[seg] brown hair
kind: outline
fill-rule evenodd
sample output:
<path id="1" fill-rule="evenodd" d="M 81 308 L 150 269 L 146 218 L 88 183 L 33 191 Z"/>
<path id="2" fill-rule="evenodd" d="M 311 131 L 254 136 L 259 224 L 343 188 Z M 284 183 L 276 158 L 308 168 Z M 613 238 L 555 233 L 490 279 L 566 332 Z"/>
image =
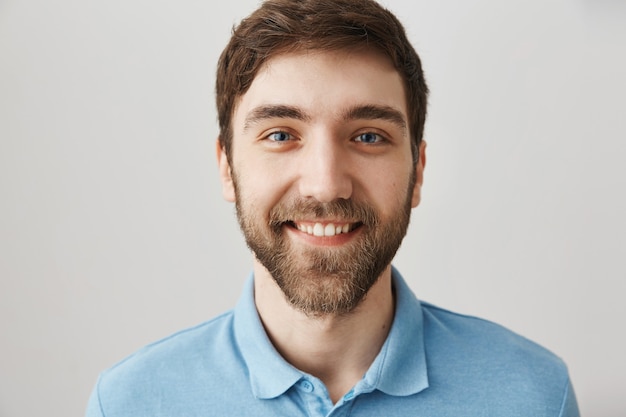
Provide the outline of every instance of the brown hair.
<path id="1" fill-rule="evenodd" d="M 220 131 L 220 144 L 230 159 L 232 136 L 231 121 L 236 101 L 247 91 L 261 66 L 274 55 L 301 50 L 331 50 L 373 48 L 388 56 L 405 82 L 410 132 L 412 136 L 413 161 L 417 162 L 419 145 L 422 139 L 426 113 L 428 89 L 424 77 L 419 57 L 407 38 L 403 26 L 393 14 L 372 0 L 266 0 L 260 7 L 234 29 L 232 37 L 218 60 L 216 83 L 216 98 Z"/>

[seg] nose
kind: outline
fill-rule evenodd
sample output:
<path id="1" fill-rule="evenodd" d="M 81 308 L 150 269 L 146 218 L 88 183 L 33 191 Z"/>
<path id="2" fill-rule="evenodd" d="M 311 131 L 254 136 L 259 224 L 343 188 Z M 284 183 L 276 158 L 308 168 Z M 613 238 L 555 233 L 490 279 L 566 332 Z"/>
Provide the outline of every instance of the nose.
<path id="1" fill-rule="evenodd" d="M 299 191 L 301 196 L 305 198 L 313 198 L 320 202 L 325 203 L 340 199 L 349 199 L 352 194 L 352 180 L 350 173 L 349 150 L 339 141 L 329 135 L 308 139 L 306 147 L 299 162 Z"/>

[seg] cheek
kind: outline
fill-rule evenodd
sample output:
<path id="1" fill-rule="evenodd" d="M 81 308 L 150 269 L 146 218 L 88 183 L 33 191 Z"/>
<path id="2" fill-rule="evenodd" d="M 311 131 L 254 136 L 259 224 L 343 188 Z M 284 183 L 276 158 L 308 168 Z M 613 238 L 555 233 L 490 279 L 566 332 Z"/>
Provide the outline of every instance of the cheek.
<path id="1" fill-rule="evenodd" d="M 272 174 L 257 167 L 248 166 L 237 170 L 235 178 L 237 199 L 240 205 L 247 208 L 247 212 L 253 215 L 263 213 L 267 214 L 271 208 L 275 206 L 286 193 L 284 185 L 281 182 L 281 176 Z"/>
<path id="2" fill-rule="evenodd" d="M 392 215 L 399 207 L 403 207 L 407 202 L 411 176 L 406 170 L 392 169 L 388 166 L 387 169 L 380 169 L 378 174 L 374 176 L 363 178 L 362 187 L 365 191 L 366 199 L 380 210 L 385 216 Z"/>

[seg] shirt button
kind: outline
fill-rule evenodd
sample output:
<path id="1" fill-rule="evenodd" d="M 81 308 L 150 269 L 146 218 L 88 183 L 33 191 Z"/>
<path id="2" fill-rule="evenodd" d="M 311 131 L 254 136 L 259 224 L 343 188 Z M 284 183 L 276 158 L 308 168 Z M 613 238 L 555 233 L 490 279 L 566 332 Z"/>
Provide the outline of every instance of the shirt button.
<path id="1" fill-rule="evenodd" d="M 313 392 L 314 388 L 313 384 L 310 382 L 306 380 L 303 380 L 300 384 L 301 388 L 305 391 L 311 393 L 309 392 Z"/>

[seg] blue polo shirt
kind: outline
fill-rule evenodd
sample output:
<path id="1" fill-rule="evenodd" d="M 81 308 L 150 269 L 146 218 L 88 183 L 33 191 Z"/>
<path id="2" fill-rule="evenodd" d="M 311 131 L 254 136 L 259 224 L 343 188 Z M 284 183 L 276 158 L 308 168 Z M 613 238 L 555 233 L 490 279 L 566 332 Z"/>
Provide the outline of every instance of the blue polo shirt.
<path id="1" fill-rule="evenodd" d="M 267 337 L 256 310 L 253 295 L 253 278 L 249 279 L 235 309 L 193 328 L 182 331 L 142 349 L 101 374 L 90 399 L 86 416 L 103 417 L 280 416 L 385 416 L 474 417 L 481 416 L 576 417 L 579 413 L 566 367 L 561 360 L 540 346 L 494 323 L 450 312 L 418 300 L 394 268 L 393 281 L 396 293 L 396 309 L 393 323 L 386 341 L 365 375 L 342 399 L 333 404 L 323 383 L 317 378 L 293 367 L 280 356 Z"/>

